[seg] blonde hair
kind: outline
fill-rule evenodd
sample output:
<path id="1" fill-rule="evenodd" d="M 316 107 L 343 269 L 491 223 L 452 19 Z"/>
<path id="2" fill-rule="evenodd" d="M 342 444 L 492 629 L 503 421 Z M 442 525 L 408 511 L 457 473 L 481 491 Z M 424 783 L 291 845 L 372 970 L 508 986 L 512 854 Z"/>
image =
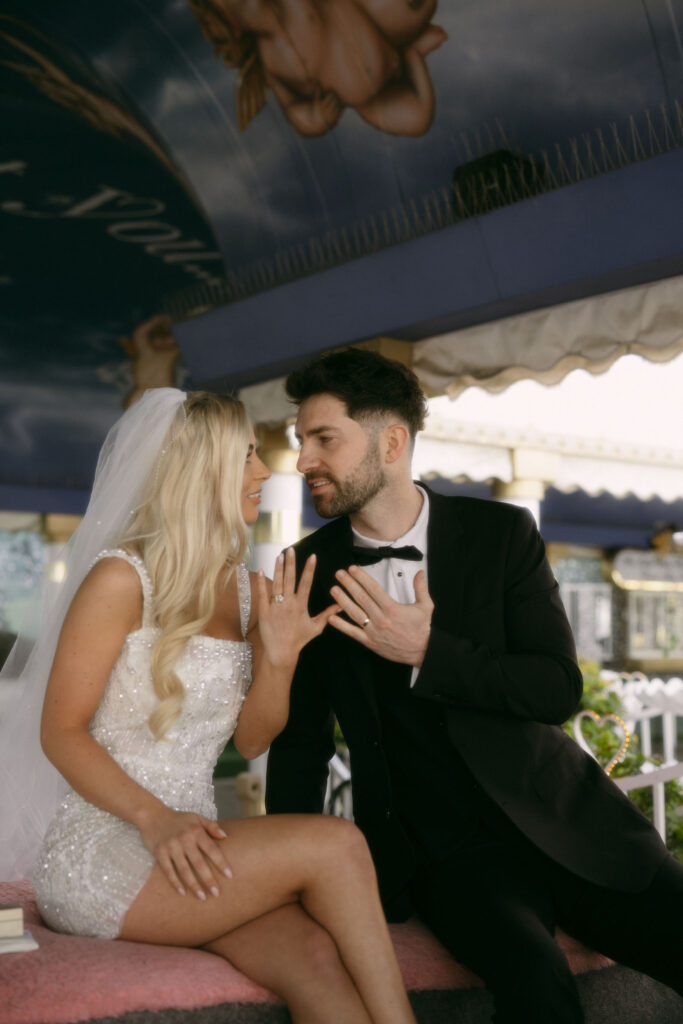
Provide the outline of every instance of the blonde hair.
<path id="1" fill-rule="evenodd" d="M 224 573 L 226 585 L 236 566 L 244 557 L 249 539 L 242 511 L 243 471 L 250 441 L 249 422 L 243 404 L 231 396 L 195 391 L 180 406 L 172 422 L 142 500 L 120 545 L 141 557 L 152 581 L 155 621 L 161 632 L 152 650 L 151 665 L 154 690 L 160 702 L 149 717 L 149 727 L 156 739 L 161 739 L 180 715 L 185 690 L 174 668 L 190 637 L 202 632 L 215 612 L 217 579 Z"/>

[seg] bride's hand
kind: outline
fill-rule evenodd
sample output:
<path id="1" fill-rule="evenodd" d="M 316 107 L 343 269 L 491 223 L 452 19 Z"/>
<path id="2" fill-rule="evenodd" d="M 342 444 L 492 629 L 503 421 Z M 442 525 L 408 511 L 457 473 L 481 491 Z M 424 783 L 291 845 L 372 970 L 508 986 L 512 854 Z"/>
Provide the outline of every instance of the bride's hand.
<path id="1" fill-rule="evenodd" d="M 302 648 L 312 639 L 321 633 L 331 616 L 340 610 L 340 605 L 333 604 L 312 618 L 308 612 L 308 601 L 315 569 L 316 555 L 311 555 L 306 562 L 297 588 L 295 554 L 293 548 L 287 548 L 286 555 L 280 554 L 277 558 L 270 596 L 262 569 L 258 575 L 258 626 L 266 657 L 274 665 L 289 666 L 295 663 Z"/>
<path id="2" fill-rule="evenodd" d="M 178 812 L 165 807 L 162 812 L 154 815 L 138 825 L 144 845 L 153 855 L 173 887 L 183 896 L 188 890 L 204 901 L 208 893 L 218 897 L 219 892 L 216 880 L 221 875 L 232 878 L 232 873 L 217 840 L 227 838 L 226 834 L 216 822 L 194 813 Z"/>

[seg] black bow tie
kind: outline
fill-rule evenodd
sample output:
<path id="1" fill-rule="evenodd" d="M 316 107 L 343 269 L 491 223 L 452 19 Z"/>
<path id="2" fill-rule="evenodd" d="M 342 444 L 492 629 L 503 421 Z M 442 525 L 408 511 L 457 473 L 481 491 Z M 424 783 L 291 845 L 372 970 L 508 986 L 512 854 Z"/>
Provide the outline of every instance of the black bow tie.
<path id="1" fill-rule="evenodd" d="M 419 561 L 423 559 L 423 554 L 419 549 L 411 545 L 399 547 L 389 545 L 377 547 L 365 547 L 351 546 L 351 556 L 357 565 L 372 565 L 386 558 L 395 558 L 413 561 Z"/>

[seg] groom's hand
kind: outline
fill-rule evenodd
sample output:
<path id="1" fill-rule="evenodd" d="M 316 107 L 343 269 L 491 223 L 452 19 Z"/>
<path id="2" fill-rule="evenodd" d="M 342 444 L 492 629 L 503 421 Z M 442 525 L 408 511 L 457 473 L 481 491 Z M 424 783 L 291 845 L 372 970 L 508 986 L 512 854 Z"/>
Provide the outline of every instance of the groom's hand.
<path id="1" fill-rule="evenodd" d="M 434 604 L 428 592 L 424 571 L 418 571 L 414 581 L 415 603 L 403 604 L 394 600 L 377 581 L 360 567 L 351 566 L 348 571 L 340 570 L 335 574 L 340 586 L 331 587 L 331 595 L 351 621 L 334 614 L 329 620 L 330 625 L 358 641 L 377 654 L 389 660 L 417 667 L 421 666 L 426 652 Z"/>

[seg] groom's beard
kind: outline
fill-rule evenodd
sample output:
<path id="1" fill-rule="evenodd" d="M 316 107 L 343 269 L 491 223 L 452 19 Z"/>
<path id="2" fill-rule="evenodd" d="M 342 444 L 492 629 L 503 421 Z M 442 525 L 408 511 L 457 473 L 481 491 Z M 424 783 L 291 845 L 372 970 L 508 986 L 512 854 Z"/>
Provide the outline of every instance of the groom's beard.
<path id="1" fill-rule="evenodd" d="M 351 515 L 361 511 L 369 501 L 377 495 L 386 485 L 386 477 L 382 468 L 378 443 L 376 437 L 369 440 L 366 452 L 359 464 L 345 480 L 340 480 L 328 473 L 315 472 L 310 474 L 311 479 L 328 479 L 335 489 L 330 492 L 318 495 L 311 492 L 317 513 L 323 518 L 332 518 L 342 515 Z"/>

